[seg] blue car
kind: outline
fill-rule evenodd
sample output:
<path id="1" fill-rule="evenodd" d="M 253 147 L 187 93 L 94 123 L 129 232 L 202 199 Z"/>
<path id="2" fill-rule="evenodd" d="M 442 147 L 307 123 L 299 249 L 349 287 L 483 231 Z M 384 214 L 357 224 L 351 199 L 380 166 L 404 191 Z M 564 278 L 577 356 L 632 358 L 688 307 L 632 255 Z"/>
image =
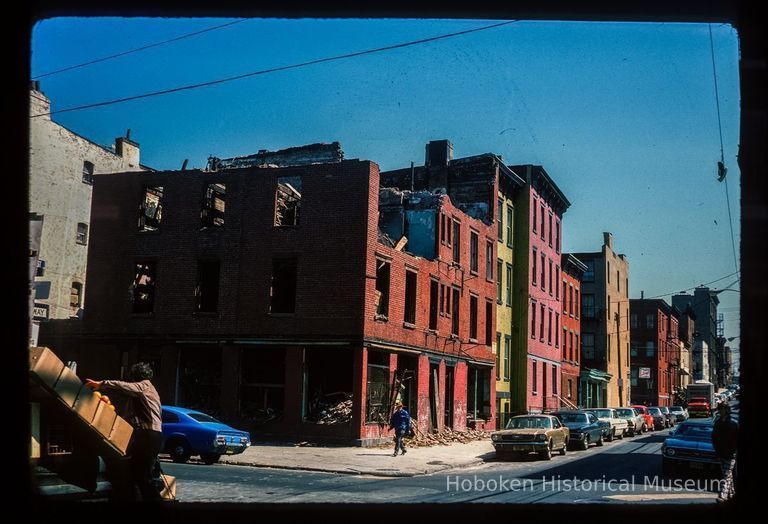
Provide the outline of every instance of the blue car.
<path id="1" fill-rule="evenodd" d="M 709 419 L 694 420 L 690 419 L 680 424 L 676 428 L 665 440 L 662 446 L 662 471 L 664 475 L 670 476 L 674 475 L 683 468 L 690 470 L 712 470 L 717 471 L 721 464 L 715 453 L 712 441 L 713 420 Z"/>
<path id="2" fill-rule="evenodd" d="M 606 426 L 610 427 L 607 422 L 600 421 L 595 414 L 578 410 L 564 410 L 552 413 L 565 426 L 570 430 L 570 434 L 569 445 L 584 450 L 588 449 L 589 445 L 593 443 L 597 446 L 603 446 L 603 437 L 606 430 Z"/>
<path id="3" fill-rule="evenodd" d="M 192 455 L 199 455 L 205 464 L 215 464 L 223 454 L 238 454 L 243 452 L 251 445 L 249 433 L 232 428 L 206 414 L 194 410 L 171 406 L 162 406 L 162 435 L 163 439 L 162 450 L 170 455 L 173 461 L 179 463 L 186 463 Z"/>

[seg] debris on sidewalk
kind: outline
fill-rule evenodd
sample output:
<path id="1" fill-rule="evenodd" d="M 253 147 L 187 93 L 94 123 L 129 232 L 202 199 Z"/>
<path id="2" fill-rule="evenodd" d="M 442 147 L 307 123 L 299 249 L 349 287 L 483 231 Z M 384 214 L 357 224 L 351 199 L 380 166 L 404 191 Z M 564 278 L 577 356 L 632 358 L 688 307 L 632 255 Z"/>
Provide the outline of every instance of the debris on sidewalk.
<path id="1" fill-rule="evenodd" d="M 441 433 L 424 433 L 418 430 L 418 426 L 417 419 L 412 418 L 412 427 L 414 431 L 414 436 L 404 438 L 404 444 L 408 447 L 428 447 L 438 445 L 448 445 L 456 443 L 460 443 L 465 444 L 474 441 L 486 440 L 490 439 L 491 431 L 468 429 L 464 431 L 456 431 L 446 427 Z"/>
<path id="2" fill-rule="evenodd" d="M 325 395 L 316 400 L 316 405 L 313 411 L 313 416 L 309 417 L 309 421 L 319 424 L 336 424 L 349 422 L 352 418 L 352 394 L 345 392 L 336 392 Z"/>

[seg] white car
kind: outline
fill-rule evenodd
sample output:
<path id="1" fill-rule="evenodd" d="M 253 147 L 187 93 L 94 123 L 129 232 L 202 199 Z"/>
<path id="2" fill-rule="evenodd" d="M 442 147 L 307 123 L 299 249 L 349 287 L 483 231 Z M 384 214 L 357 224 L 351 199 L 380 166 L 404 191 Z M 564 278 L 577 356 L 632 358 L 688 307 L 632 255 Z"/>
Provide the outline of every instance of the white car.
<path id="1" fill-rule="evenodd" d="M 607 441 L 611 441 L 615 438 L 624 438 L 628 433 L 628 421 L 618 416 L 615 409 L 611 408 L 596 408 L 592 409 L 584 410 L 595 414 L 599 420 L 607 422 L 610 424 L 610 429 L 608 433 L 605 437 Z"/>

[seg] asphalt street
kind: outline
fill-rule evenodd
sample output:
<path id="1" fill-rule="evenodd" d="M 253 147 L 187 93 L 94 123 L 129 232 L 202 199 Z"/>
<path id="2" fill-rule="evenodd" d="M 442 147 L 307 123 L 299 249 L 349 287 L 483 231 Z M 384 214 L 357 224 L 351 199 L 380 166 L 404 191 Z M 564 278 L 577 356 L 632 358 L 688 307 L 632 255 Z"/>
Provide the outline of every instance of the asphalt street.
<path id="1" fill-rule="evenodd" d="M 716 496 L 705 476 L 689 479 L 688 484 L 661 476 L 661 446 L 670 429 L 610 442 L 599 448 L 593 446 L 585 451 L 569 451 L 566 456 L 554 455 L 551 461 L 540 460 L 534 455 L 522 460 L 501 461 L 490 455 L 481 465 L 428 475 L 404 478 L 388 478 L 261 468 L 231 465 L 174 464 L 164 461 L 163 470 L 178 478 L 178 498 L 180 502 L 369 503 L 444 503 L 466 502 L 489 503 L 714 503 Z M 394 466 L 398 458 L 392 457 Z"/>

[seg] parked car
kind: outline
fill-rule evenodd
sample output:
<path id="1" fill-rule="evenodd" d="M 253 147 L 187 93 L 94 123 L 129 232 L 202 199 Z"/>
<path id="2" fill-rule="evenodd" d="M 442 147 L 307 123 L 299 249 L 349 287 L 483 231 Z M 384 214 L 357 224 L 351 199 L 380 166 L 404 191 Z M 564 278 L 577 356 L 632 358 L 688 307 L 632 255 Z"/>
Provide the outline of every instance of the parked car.
<path id="1" fill-rule="evenodd" d="M 712 443 L 712 435 L 713 423 L 712 419 L 694 420 L 692 419 L 679 424 L 665 440 L 662 446 L 662 473 L 669 476 L 675 474 L 684 468 L 692 470 L 706 470 L 711 469 L 716 471 L 720 466 L 719 460 L 716 456 Z"/>
<path id="2" fill-rule="evenodd" d="M 610 425 L 604 438 L 610 442 L 615 438 L 624 438 L 628 432 L 628 424 L 626 420 L 617 416 L 614 408 L 594 408 L 594 409 L 585 410 L 592 413 L 602 421 L 606 422 Z"/>
<path id="3" fill-rule="evenodd" d="M 642 405 L 633 405 L 632 408 L 640 412 L 640 414 L 644 417 L 646 424 L 646 431 L 653 431 L 656 429 L 653 417 L 649 413 L 647 407 Z"/>
<path id="4" fill-rule="evenodd" d="M 661 430 L 666 428 L 666 417 L 658 407 L 648 407 L 648 412 L 654 420 L 654 426 L 656 430 Z"/>
<path id="5" fill-rule="evenodd" d="M 188 461 L 191 456 L 199 455 L 204 463 L 211 464 L 216 463 L 223 454 L 238 454 L 243 452 L 251 445 L 249 433 L 228 426 L 208 415 L 194 410 L 172 406 L 162 406 L 162 431 L 163 443 L 161 448 L 164 452 L 169 454 L 174 462 L 183 463 Z"/>
<path id="6" fill-rule="evenodd" d="M 563 426 L 556 417 L 549 415 L 519 415 L 509 419 L 505 429 L 492 433 L 491 438 L 498 457 L 516 453 L 525 453 L 536 452 L 546 460 L 551 460 L 552 452 L 558 449 L 561 455 L 565 455 L 569 437 L 569 431 L 567 427 Z"/>
<path id="7" fill-rule="evenodd" d="M 588 449 L 589 445 L 593 443 L 597 446 L 602 446 L 605 429 L 606 424 L 598 419 L 593 413 L 589 413 L 581 410 L 565 410 L 552 413 L 563 425 L 569 429 L 569 445 L 584 450 Z"/>
<path id="8" fill-rule="evenodd" d="M 627 421 L 628 427 L 628 436 L 633 437 L 644 432 L 645 422 L 644 417 L 632 408 L 626 407 L 616 408 L 615 409 L 617 416 Z"/>
<path id="9" fill-rule="evenodd" d="M 653 406 L 653 408 L 659 409 L 664 415 L 664 428 L 669 428 L 674 426 L 674 418 L 668 407 L 664 406 Z"/>
<path id="10" fill-rule="evenodd" d="M 683 422 L 689 418 L 688 412 L 684 407 L 680 406 L 673 406 L 669 409 L 675 417 L 675 422 L 678 423 Z"/>

